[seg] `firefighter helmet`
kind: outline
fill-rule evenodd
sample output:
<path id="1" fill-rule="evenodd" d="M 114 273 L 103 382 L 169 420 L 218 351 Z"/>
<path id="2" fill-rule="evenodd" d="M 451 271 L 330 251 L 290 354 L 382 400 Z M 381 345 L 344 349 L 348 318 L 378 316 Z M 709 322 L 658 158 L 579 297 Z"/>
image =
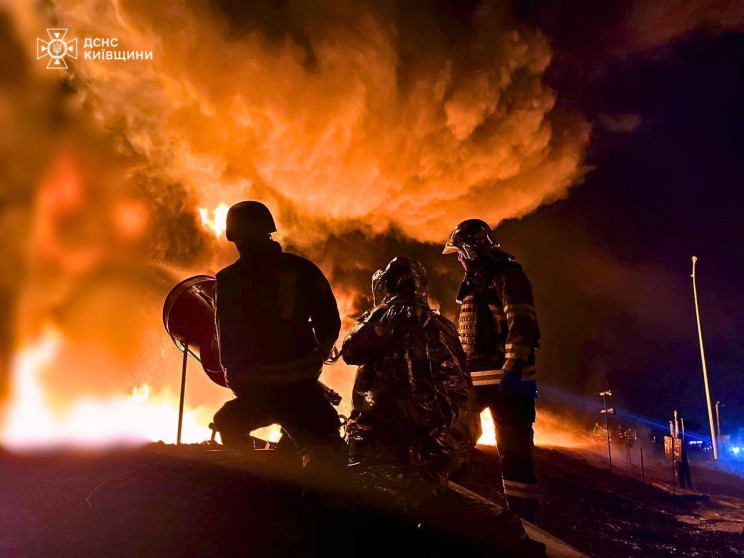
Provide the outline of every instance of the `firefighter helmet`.
<path id="1" fill-rule="evenodd" d="M 413 299 L 422 304 L 428 304 L 428 287 L 425 267 L 419 262 L 406 257 L 397 257 L 392 259 L 384 270 L 378 270 L 373 277 L 373 293 L 375 304 L 385 303 L 398 298 Z"/>
<path id="2" fill-rule="evenodd" d="M 255 201 L 243 201 L 232 206 L 228 211 L 226 223 L 226 236 L 229 241 L 238 243 L 260 237 L 265 236 L 277 231 L 275 223 L 272 215 L 268 208 L 262 203 Z"/>
<path id="3" fill-rule="evenodd" d="M 450 235 L 444 247 L 443 254 L 448 254 L 458 252 L 467 260 L 471 261 L 495 247 L 499 246 L 494 239 L 491 227 L 484 221 L 477 219 L 468 219 L 457 225 Z"/>

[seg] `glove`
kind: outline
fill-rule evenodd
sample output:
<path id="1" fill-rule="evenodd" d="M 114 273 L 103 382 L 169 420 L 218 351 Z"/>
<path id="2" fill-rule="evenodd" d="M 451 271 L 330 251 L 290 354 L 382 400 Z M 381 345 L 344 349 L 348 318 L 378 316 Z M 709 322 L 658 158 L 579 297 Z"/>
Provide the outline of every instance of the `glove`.
<path id="1" fill-rule="evenodd" d="M 501 370 L 504 374 L 502 381 L 499 385 L 499 389 L 501 393 L 514 394 L 519 394 L 522 390 L 521 374 L 507 370 Z"/>

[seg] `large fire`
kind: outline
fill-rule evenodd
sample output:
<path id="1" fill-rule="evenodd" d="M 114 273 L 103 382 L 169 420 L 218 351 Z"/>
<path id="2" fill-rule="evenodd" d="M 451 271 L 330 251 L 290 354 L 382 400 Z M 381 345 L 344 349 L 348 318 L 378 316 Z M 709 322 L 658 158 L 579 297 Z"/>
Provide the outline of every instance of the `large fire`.
<path id="1" fill-rule="evenodd" d="M 39 339 L 28 344 L 14 355 L 12 364 L 13 382 L 10 401 L 1 435 L 5 446 L 16 449 L 22 449 L 62 444 L 95 446 L 114 443 L 140 443 L 150 441 L 175 442 L 178 401 L 169 393 L 153 394 L 148 384 L 132 387 L 130 392 L 102 399 L 84 398 L 77 400 L 62 414 L 53 412 L 50 403 L 51 394 L 45 389 L 45 377 L 52 373 L 65 340 L 59 331 L 49 325 Z M 188 442 L 201 442 L 210 438 L 211 431 L 208 426 L 211 415 L 209 408 L 186 409 L 183 425 L 183 441 Z"/>
<path id="2" fill-rule="evenodd" d="M 114 444 L 138 444 L 153 441 L 175 442 L 178 413 L 178 400 L 171 392 L 153 393 L 148 383 L 132 387 L 129 393 L 100 399 L 82 398 L 76 401 L 63 413 L 55 413 L 50 406 L 50 398 L 54 396 L 45 389 L 45 376 L 52 373 L 65 340 L 62 334 L 52 326 L 47 326 L 38 340 L 30 343 L 15 354 L 12 361 L 13 382 L 10 403 L 1 433 L 3 443 L 6 447 L 19 450 L 60 445 L 95 446 Z M 203 407 L 185 409 L 183 420 L 182 441 L 186 443 L 199 443 L 210 439 L 211 430 L 207 427 L 215 410 Z M 253 432 L 255 436 L 276 442 L 281 434 L 279 426 L 273 426 Z"/>
<path id="3" fill-rule="evenodd" d="M 175 442 L 178 411 L 178 399 L 174 392 L 167 390 L 155 393 L 148 383 L 132 386 L 128 392 L 101 398 L 84 397 L 73 401 L 64 412 L 54 412 L 50 404 L 54 394 L 45 389 L 45 376 L 52 373 L 59 360 L 61 349 L 65 342 L 64 335 L 53 326 L 47 326 L 38 338 L 28 343 L 15 354 L 12 360 L 12 389 L 3 427 L 0 431 L 4 445 L 11 448 L 23 449 L 63 444 L 94 446 L 116 443 L 138 444 L 153 441 Z M 212 433 L 209 427 L 214 409 L 206 406 L 185 409 L 183 422 L 182 441 L 186 443 L 199 443 L 209 439 Z M 577 447 L 585 444 L 585 440 L 569 431 L 565 425 L 539 417 L 536 427 L 536 441 L 537 445 Z M 222 203 L 211 211 L 204 208 L 199 210 L 203 226 L 220 239 L 225 231 L 228 204 Z M 341 362 L 335 370 L 326 370 L 324 380 L 346 396 L 349 392 L 354 372 Z M 494 422 L 490 412 L 487 408 L 481 415 L 482 435 L 477 443 L 483 445 L 496 445 Z M 278 425 L 254 431 L 255 436 L 272 441 L 277 441 L 282 434 Z M 349 311 L 351 303 L 348 297 L 341 296 L 338 301 L 343 310 Z M 340 412 L 349 412 L 347 396 Z"/>
<path id="4" fill-rule="evenodd" d="M 476 215 L 492 222 L 525 215 L 545 202 L 562 198 L 584 169 L 582 161 L 591 127 L 579 113 L 557 106 L 555 93 L 543 78 L 553 55 L 545 35 L 518 24 L 504 7 L 485 1 L 474 10 L 466 33 L 451 33 L 446 21 L 401 32 L 402 19 L 373 2 L 340 2 L 331 10 L 309 2 L 289 3 L 276 14 L 292 24 L 281 38 L 255 22 L 220 11 L 222 3 L 117 2 L 115 10 L 101 10 L 94 1 L 59 0 L 39 11 L 32 2 L 9 3 L 9 39 L 24 66 L 23 79 L 7 79 L 9 93 L 0 100 L 0 113 L 9 115 L 0 154 L 9 171 L 13 212 L 0 208 L 7 263 L 0 271 L 0 284 L 10 301 L 12 323 L 3 330 L 0 347 L 17 346 L 8 376 L 11 384 L 1 429 L 4 444 L 19 447 L 61 442 L 94 443 L 175 439 L 178 401 L 178 356 L 156 318 L 168 287 L 191 273 L 213 273 L 235 256 L 223 238 L 228 202 L 259 198 L 272 208 L 283 235 L 312 257 L 330 277 L 344 315 L 353 315 L 383 252 L 382 243 L 404 241 L 413 255 L 428 242 L 440 242 L 456 221 Z M 116 38 L 123 50 L 155 52 L 151 60 L 128 64 L 78 59 L 65 74 L 31 65 L 39 29 L 63 25 L 80 37 Z M 191 362 L 183 440 L 193 442 L 210 438 L 208 422 L 229 391 L 208 384 Z M 354 371 L 340 363 L 324 372 L 323 380 L 347 397 Z"/>

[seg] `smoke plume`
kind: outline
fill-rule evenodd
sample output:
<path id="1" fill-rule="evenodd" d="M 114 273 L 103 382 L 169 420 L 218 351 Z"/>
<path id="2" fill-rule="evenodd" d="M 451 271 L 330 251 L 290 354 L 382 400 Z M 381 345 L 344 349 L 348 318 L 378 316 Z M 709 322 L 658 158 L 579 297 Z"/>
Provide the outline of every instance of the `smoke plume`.
<path id="1" fill-rule="evenodd" d="M 0 228 L 9 247 L 0 275 L 0 353 L 7 353 L 52 321 L 70 342 L 49 387 L 54 393 L 69 395 L 148 382 L 156 388 L 173 389 L 178 357 L 161 330 L 159 314 L 163 296 L 174 282 L 196 272 L 214 272 L 235 257 L 232 247 L 202 226 L 198 212 L 245 199 L 261 199 L 275 212 L 283 244 L 314 259 L 330 277 L 345 315 L 351 316 L 366 306 L 371 273 L 397 254 L 419 257 L 429 268 L 435 305 L 452 317 L 457 270 L 439 255 L 439 245 L 458 221 L 475 216 L 494 223 L 526 215 L 542 205 L 565 197 L 587 170 L 582 162 L 590 140 L 591 125 L 578 112 L 564 108 L 544 78 L 553 54 L 548 37 L 514 18 L 509 2 L 485 1 L 476 4 L 381 1 L 179 2 L 60 0 L 40 7 L 30 2 L 13 2 L 0 10 L 0 115 L 5 133 L 0 141 L 2 193 Z M 49 27 L 65 27 L 77 38 L 117 38 L 119 50 L 153 52 L 152 60 L 86 60 L 82 53 L 65 72 L 47 70 L 35 57 L 36 40 Z M 225 392 L 200 383 L 189 395 L 200 402 L 225 399 Z"/>

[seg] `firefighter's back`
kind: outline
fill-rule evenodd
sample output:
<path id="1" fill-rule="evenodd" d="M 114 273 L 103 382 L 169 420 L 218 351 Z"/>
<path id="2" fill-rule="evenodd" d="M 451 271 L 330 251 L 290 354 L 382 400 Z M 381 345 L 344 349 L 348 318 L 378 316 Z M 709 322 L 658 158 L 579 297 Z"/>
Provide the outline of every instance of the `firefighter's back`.
<path id="1" fill-rule="evenodd" d="M 277 364 L 296 360 L 316 351 L 318 346 L 311 325 L 311 302 L 316 296 L 316 267 L 310 262 L 296 255 L 283 253 L 277 244 L 275 249 L 245 255 L 217 274 L 217 322 L 219 333 L 222 364 L 228 370 L 248 370 L 253 367 Z"/>

